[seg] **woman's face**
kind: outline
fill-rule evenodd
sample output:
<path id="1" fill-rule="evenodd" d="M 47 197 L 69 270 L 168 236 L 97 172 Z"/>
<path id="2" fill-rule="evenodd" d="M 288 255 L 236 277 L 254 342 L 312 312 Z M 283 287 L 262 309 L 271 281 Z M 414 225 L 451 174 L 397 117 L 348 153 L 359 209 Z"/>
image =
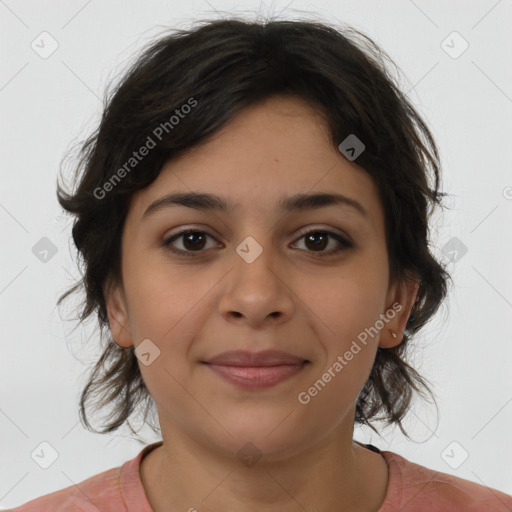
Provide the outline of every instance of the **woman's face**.
<path id="1" fill-rule="evenodd" d="M 204 145 L 198 146 L 176 160 L 167 163 L 156 181 L 133 197 L 122 237 L 122 287 L 113 288 L 108 295 L 108 311 L 113 338 L 121 347 L 136 346 L 140 370 L 157 407 L 164 440 L 187 439 L 228 455 L 249 449 L 277 458 L 322 442 L 342 431 L 351 441 L 356 400 L 369 375 L 378 345 L 389 347 L 399 343 L 417 288 L 389 283 L 383 213 L 373 181 L 366 172 L 331 146 L 326 126 L 312 108 L 296 98 L 275 97 L 243 111 Z M 271 350 L 286 352 L 296 359 L 261 362 L 277 366 L 252 368 L 242 360 L 210 362 L 225 351 L 263 352 Z M 167 194 L 211 194 L 230 206 L 225 211 L 216 207 L 217 201 L 208 200 L 205 208 L 167 202 L 151 207 Z M 339 201 L 313 207 L 307 201 L 285 210 L 280 204 L 299 194 L 341 194 L 360 207 Z M 185 228 L 197 233 L 168 240 Z"/>

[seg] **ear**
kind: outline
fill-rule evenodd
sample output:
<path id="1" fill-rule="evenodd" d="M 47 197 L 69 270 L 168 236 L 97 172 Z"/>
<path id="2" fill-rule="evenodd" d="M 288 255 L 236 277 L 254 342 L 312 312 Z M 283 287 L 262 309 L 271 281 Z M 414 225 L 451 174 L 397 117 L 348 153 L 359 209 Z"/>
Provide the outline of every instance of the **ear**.
<path id="1" fill-rule="evenodd" d="M 403 280 L 392 285 L 387 296 L 387 306 L 385 311 L 396 311 L 395 316 L 389 320 L 385 327 L 381 332 L 379 342 L 379 347 L 384 348 L 391 348 L 399 345 L 402 341 L 404 332 L 412 309 L 417 299 L 420 281 L 411 277 L 408 277 Z M 396 337 L 391 334 L 395 333 Z"/>
<path id="2" fill-rule="evenodd" d="M 129 318 L 125 295 L 122 284 L 108 284 L 105 288 L 105 295 L 106 305 L 110 328 L 113 338 L 117 345 L 127 348 L 133 345 L 129 323 Z"/>

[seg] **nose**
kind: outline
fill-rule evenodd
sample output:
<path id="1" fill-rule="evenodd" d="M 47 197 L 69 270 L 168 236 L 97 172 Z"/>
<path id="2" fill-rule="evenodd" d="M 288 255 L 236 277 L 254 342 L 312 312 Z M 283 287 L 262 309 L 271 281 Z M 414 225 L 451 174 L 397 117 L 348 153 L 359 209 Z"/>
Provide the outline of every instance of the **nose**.
<path id="1" fill-rule="evenodd" d="M 253 328 L 260 328 L 267 322 L 279 323 L 289 320 L 292 316 L 294 307 L 292 278 L 290 272 L 289 263 L 278 264 L 277 258 L 273 257 L 271 249 L 263 249 L 254 259 L 241 256 L 237 253 L 232 270 L 227 274 L 219 305 L 220 313 L 228 321 L 244 322 Z"/>

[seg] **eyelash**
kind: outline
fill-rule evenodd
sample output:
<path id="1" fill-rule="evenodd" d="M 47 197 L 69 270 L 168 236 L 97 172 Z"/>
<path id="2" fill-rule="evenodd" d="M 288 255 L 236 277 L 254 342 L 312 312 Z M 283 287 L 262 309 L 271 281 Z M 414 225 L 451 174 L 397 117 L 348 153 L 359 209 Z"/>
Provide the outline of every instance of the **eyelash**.
<path id="1" fill-rule="evenodd" d="M 297 241 L 308 235 L 315 233 L 321 233 L 333 238 L 341 244 L 339 247 L 326 252 L 305 251 L 311 253 L 315 257 L 327 257 L 336 255 L 353 247 L 353 243 L 340 235 L 330 231 L 318 229 L 314 229 L 306 232 L 301 232 Z M 196 255 L 202 252 L 206 252 L 204 250 L 194 251 L 184 251 L 180 249 L 175 249 L 171 243 L 183 236 L 192 233 L 198 233 L 205 234 L 211 238 L 215 238 L 207 232 L 195 229 L 184 229 L 163 241 L 163 246 L 167 247 L 171 252 L 188 257 L 197 257 Z"/>

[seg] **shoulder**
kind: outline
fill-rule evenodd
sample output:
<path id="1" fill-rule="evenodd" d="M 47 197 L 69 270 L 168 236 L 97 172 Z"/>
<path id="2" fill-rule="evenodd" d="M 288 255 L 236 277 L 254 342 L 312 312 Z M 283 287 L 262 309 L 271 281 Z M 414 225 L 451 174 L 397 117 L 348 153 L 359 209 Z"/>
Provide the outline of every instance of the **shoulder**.
<path id="1" fill-rule="evenodd" d="M 151 512 L 151 508 L 148 502 L 140 477 L 140 463 L 143 457 L 164 442 L 160 441 L 145 447 L 132 459 L 125 462 L 122 466 L 113 468 L 93 476 L 79 483 L 32 500 L 7 512 L 99 512 L 126 512 L 128 508 L 126 503 L 130 503 L 130 510 L 137 510 L 137 512 Z"/>
<path id="2" fill-rule="evenodd" d="M 389 466 L 389 477 L 388 490 L 385 501 L 379 512 L 385 512 L 399 508 L 405 512 L 411 512 L 427 510 L 434 512 L 480 511 L 493 512 L 512 512 L 512 496 L 487 486 L 445 473 L 433 470 L 412 462 L 393 452 L 383 451 L 382 454 Z"/>
<path id="3" fill-rule="evenodd" d="M 57 512 L 73 511 L 80 512 L 111 512 L 120 512 L 125 510 L 119 487 L 121 467 L 106 470 L 81 482 L 34 499 L 16 508 L 10 510 L 10 512 L 44 512 L 48 511 Z"/>

